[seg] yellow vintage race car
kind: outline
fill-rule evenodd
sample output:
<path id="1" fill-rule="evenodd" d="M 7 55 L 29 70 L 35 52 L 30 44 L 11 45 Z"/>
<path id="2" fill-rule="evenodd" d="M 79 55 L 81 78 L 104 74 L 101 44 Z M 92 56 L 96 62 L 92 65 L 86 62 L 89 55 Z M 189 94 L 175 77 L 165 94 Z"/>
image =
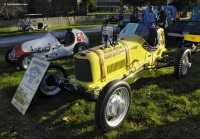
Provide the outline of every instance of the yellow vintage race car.
<path id="1" fill-rule="evenodd" d="M 200 51 L 200 34 L 184 34 L 183 44 L 181 48 L 178 51 L 177 55 L 175 59 L 174 72 L 176 78 L 180 78 L 185 77 L 188 73 L 188 71 L 192 64 L 192 54 L 193 54 Z"/>
<path id="2" fill-rule="evenodd" d="M 74 78 L 68 78 L 64 69 L 59 65 L 51 63 L 37 91 L 42 95 L 49 96 L 56 95 L 64 89 L 71 93 L 75 93 L 86 94 L 96 99 L 95 118 L 97 125 L 105 132 L 112 130 L 120 126 L 125 119 L 128 113 L 131 101 L 131 90 L 129 85 L 148 74 L 153 69 L 169 66 L 173 66 L 173 60 L 162 52 L 166 51 L 165 44 L 165 39 L 164 30 L 161 28 L 144 28 L 143 24 L 130 23 L 118 34 L 114 34 L 110 38 L 110 32 L 105 32 L 104 37 L 104 43 L 98 46 L 80 52 L 74 55 Z"/>

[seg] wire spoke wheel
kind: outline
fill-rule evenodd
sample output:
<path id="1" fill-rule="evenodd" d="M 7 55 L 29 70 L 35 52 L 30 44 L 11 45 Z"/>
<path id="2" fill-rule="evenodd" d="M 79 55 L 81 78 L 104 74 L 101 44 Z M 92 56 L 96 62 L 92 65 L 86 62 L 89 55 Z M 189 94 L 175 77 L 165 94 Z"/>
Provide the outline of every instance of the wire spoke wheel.
<path id="1" fill-rule="evenodd" d="M 30 63 L 33 56 L 30 54 L 25 54 L 21 56 L 18 61 L 19 68 L 22 70 L 26 70 L 28 67 Z"/>
<path id="2" fill-rule="evenodd" d="M 81 42 L 77 44 L 76 44 L 73 51 L 74 51 L 74 55 L 75 54 L 81 51 L 88 49 L 88 47 L 86 43 Z"/>
<path id="3" fill-rule="evenodd" d="M 190 64 L 188 56 L 186 56 L 183 58 L 182 65 L 182 73 L 183 75 L 187 75 L 189 69 L 191 66 L 191 62 Z"/>
<path id="4" fill-rule="evenodd" d="M 23 65 L 24 69 L 27 69 L 31 61 L 32 57 L 33 56 L 28 56 L 24 58 L 22 62 L 22 67 Z"/>
<path id="5" fill-rule="evenodd" d="M 114 80 L 107 84 L 100 93 L 100 94 L 97 101 L 95 111 L 95 119 L 97 124 L 102 130 L 106 132 L 111 130 L 115 129 L 121 125 L 125 119 L 128 113 L 130 106 L 131 99 L 131 95 L 130 93 L 131 91 L 129 86 L 125 81 L 119 80 Z"/>
<path id="6" fill-rule="evenodd" d="M 130 95 L 129 97 L 128 90 L 126 88 L 122 87 L 119 88 L 114 92 L 113 93 L 108 101 L 107 106 L 106 104 L 106 109 L 105 113 L 106 121 L 107 122 L 109 126 L 117 126 L 124 118 L 125 117 L 129 107 L 129 100 L 128 102 Z"/>
<path id="7" fill-rule="evenodd" d="M 57 84 L 61 84 L 65 82 L 65 80 L 63 79 L 67 78 L 67 74 L 66 74 L 64 69 L 60 66 L 55 64 L 51 64 L 48 69 L 40 85 L 38 90 L 39 94 L 47 96 L 50 96 L 55 95 L 61 92 L 62 91 L 62 87 L 61 89 Z"/>
<path id="8" fill-rule="evenodd" d="M 185 47 L 182 48 L 179 50 L 175 60 L 174 71 L 174 73 L 175 77 L 179 79 L 179 78 L 183 78 L 188 75 L 189 71 L 189 69 L 191 66 L 192 65 L 191 60 L 191 50 L 187 48 L 183 48 Z"/>

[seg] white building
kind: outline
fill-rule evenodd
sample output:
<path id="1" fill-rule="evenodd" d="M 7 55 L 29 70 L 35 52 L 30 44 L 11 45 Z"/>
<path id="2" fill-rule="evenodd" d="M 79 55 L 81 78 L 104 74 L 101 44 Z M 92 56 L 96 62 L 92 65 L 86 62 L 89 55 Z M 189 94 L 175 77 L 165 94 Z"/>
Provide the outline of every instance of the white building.
<path id="1" fill-rule="evenodd" d="M 98 10 L 103 11 L 120 11 L 120 0 L 99 0 L 97 1 L 98 5 Z"/>

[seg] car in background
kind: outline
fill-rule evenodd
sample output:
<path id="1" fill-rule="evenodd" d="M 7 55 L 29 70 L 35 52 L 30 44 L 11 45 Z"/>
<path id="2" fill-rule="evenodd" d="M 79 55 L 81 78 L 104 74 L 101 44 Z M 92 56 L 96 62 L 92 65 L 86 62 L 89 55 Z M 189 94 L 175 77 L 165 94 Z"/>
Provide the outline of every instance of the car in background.
<path id="1" fill-rule="evenodd" d="M 183 39 L 185 33 L 186 34 L 198 34 L 196 35 L 200 34 L 200 21 L 195 21 L 187 20 L 181 21 L 183 20 L 177 20 L 179 21 L 174 21 L 171 28 L 170 32 L 167 33 L 167 35 L 171 37 L 175 37 Z"/>
<path id="2" fill-rule="evenodd" d="M 44 19 L 43 18 L 41 22 L 41 20 L 39 21 L 38 21 L 33 18 L 42 18 L 43 15 L 41 14 L 24 14 L 24 16 L 22 20 L 21 18 L 17 25 L 19 28 L 21 27 L 23 31 L 27 31 L 32 32 L 34 30 L 47 30 L 47 28 L 48 26 L 44 23 Z M 32 18 L 32 22 L 31 20 Z"/>
<path id="3" fill-rule="evenodd" d="M 44 37 L 24 42 L 17 45 L 12 49 L 9 49 L 5 54 L 5 59 L 8 63 L 13 64 L 17 64 L 19 68 L 19 69 L 23 70 L 27 69 L 30 62 L 33 56 L 44 60 L 52 60 L 65 57 L 71 55 L 75 54 L 80 51 L 87 49 L 89 45 L 89 40 L 85 33 L 78 29 L 70 28 L 68 28 L 63 41 L 59 41 L 56 37 L 52 32 L 48 32 Z"/>
<path id="4" fill-rule="evenodd" d="M 104 24 L 118 24 L 119 20 L 113 16 L 110 16 L 110 17 L 104 20 L 103 23 Z"/>
<path id="5" fill-rule="evenodd" d="M 169 31 L 167 34 L 167 36 L 174 37 L 176 37 L 178 41 L 179 40 L 183 40 L 184 35 L 186 34 L 190 34 L 199 35 L 200 33 L 200 6 L 194 6 L 192 12 L 191 18 L 188 20 L 177 20 L 173 22 Z"/>

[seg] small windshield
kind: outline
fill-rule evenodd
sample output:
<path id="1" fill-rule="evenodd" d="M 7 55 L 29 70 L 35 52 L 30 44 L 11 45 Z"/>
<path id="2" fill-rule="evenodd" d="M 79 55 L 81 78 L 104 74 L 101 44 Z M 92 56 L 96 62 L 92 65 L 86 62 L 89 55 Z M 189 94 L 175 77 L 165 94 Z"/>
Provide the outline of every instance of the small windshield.
<path id="1" fill-rule="evenodd" d="M 131 23 L 127 24 L 125 28 L 121 31 L 119 35 L 119 39 L 127 37 L 130 37 L 134 35 L 135 34 L 145 39 L 148 35 L 149 33 L 148 28 L 141 22 L 137 23 Z"/>

